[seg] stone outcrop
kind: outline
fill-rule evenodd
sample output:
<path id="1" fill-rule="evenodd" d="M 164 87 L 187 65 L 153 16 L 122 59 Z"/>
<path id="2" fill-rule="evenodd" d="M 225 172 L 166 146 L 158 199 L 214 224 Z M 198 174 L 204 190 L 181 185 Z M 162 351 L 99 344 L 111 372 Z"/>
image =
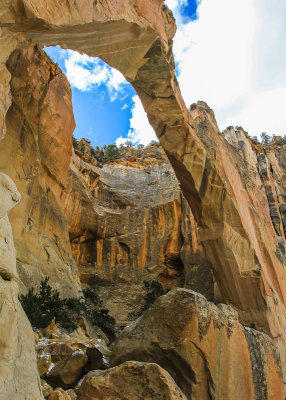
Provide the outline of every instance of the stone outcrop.
<path id="1" fill-rule="evenodd" d="M 275 346 L 268 336 L 252 329 L 244 327 L 239 323 L 237 313 L 230 306 L 222 305 L 216 306 L 208 301 L 201 295 L 186 289 L 175 289 L 157 300 L 143 316 L 124 329 L 113 349 L 112 358 L 112 365 L 117 365 L 127 360 L 135 360 L 157 363 L 167 370 L 188 399 L 205 400 L 213 399 L 222 400 L 234 400 L 245 399 L 252 400 L 284 399 L 283 383 L 281 377 L 281 367 L 278 353 Z"/>
<path id="2" fill-rule="evenodd" d="M 31 327 L 18 299 L 18 277 L 16 269 L 16 259 L 11 226 L 8 219 L 7 212 L 15 206 L 20 199 L 20 195 L 14 183 L 7 175 L 0 173 L 0 284 L 0 385 L 1 389 L 0 394 L 0 399 L 27 400 L 42 399 L 40 389 L 40 383 L 37 371 L 36 360 L 34 346 L 34 337 Z"/>
<path id="3" fill-rule="evenodd" d="M 86 375 L 76 388 L 77 400 L 101 400 L 105 399 L 114 400 L 122 399 L 127 400 L 143 399 L 174 400 L 187 400 L 184 395 L 167 372 L 159 366 L 153 363 L 145 363 L 130 361 L 119 366 L 105 371 L 92 371 Z"/>
<path id="4" fill-rule="evenodd" d="M 17 258 L 17 268 L 22 282 L 26 287 L 37 286 L 45 276 L 49 276 L 52 283 L 63 295 L 70 297 L 76 295 L 79 289 L 76 266 L 71 254 L 66 220 L 63 210 L 62 198 L 67 184 L 67 174 L 72 149 L 71 138 L 75 124 L 72 110 L 71 91 L 67 80 L 58 68 L 47 56 L 43 51 L 36 46 L 32 46 L 25 50 L 17 51 L 10 57 L 7 66 L 11 74 L 11 89 L 12 103 L 6 118 L 6 135 L 1 142 L 0 151 L 0 169 L 9 175 L 17 185 L 22 197 L 21 204 L 10 213 L 10 219 L 13 229 Z"/>

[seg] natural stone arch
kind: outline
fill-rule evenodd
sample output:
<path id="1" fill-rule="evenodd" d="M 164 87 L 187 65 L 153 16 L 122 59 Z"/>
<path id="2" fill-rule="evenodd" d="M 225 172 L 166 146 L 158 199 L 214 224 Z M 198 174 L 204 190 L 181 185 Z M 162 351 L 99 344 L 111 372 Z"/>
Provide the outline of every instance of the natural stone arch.
<path id="1" fill-rule="evenodd" d="M 249 184 L 255 186 L 253 194 L 249 192 L 234 153 L 219 132 L 213 115 L 206 105 L 194 106 L 190 113 L 185 106 L 175 76 L 171 42 L 175 32 L 175 25 L 171 14 L 161 0 L 117 0 L 79 1 L 61 0 L 46 2 L 35 0 L 24 0 L 3 5 L 0 14 L 1 34 L 0 41 L 1 81 L 4 85 L 1 95 L 0 128 L 4 134 L 4 116 L 9 104 L 9 75 L 4 64 L 14 49 L 34 43 L 46 45 L 58 45 L 99 57 L 122 73 L 137 91 L 151 123 L 173 166 L 185 195 L 190 204 L 200 230 L 200 236 L 208 258 L 212 265 L 220 291 L 221 300 L 232 303 L 238 310 L 242 321 L 248 324 L 252 323 L 283 343 L 284 319 L 277 320 L 275 315 L 285 315 L 285 282 L 278 279 L 283 275 L 283 266 L 275 254 L 278 243 L 268 215 L 263 219 L 255 214 L 255 207 L 259 208 L 258 199 L 267 205 L 265 194 L 259 192 L 255 174 L 251 175 Z"/>

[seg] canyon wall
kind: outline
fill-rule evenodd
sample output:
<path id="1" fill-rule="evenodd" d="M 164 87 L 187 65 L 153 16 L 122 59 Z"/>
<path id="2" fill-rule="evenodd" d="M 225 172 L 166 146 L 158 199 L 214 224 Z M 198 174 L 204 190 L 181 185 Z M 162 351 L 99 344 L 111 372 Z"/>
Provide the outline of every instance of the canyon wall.
<path id="1" fill-rule="evenodd" d="M 12 77 L 11 82 L 11 106 L 6 117 L 6 136 L 1 140 L 0 155 L 0 169 L 12 178 L 21 193 L 22 199 L 19 205 L 11 211 L 9 216 L 13 229 L 17 254 L 17 268 L 22 283 L 28 287 L 33 286 L 38 286 L 41 280 L 48 276 L 61 293 L 67 296 L 72 296 L 78 294 L 80 288 L 76 265 L 71 255 L 69 238 L 66 219 L 63 211 L 62 200 L 67 184 L 68 170 L 72 149 L 71 138 L 75 125 L 72 108 L 70 87 L 65 77 L 45 53 L 35 45 L 25 50 L 14 52 L 7 63 L 7 67 Z"/>
<path id="2" fill-rule="evenodd" d="M 13 181 L 4 173 L 0 173 L 0 196 L 1 200 L 0 207 L 0 297 L 0 385 L 1 389 L 0 396 L 1 400 L 13 399 L 14 400 L 27 400 L 42 399 L 40 388 L 40 382 L 36 365 L 36 360 L 34 344 L 34 338 L 31 326 L 22 308 L 18 299 L 19 290 L 18 285 L 19 278 L 16 270 L 16 259 L 11 226 L 7 214 L 19 201 L 21 197 Z"/>
<path id="3" fill-rule="evenodd" d="M 210 300 L 214 300 L 214 284 L 210 266 L 205 259 L 202 247 L 198 240 L 195 222 L 189 207 L 181 192 L 177 179 L 161 147 L 154 144 L 143 150 L 132 149 L 132 155 L 116 160 L 100 167 L 95 166 L 96 160 L 91 157 L 90 162 L 86 162 L 87 154 L 77 151 L 72 157 L 68 181 L 68 190 L 64 201 L 71 243 L 72 254 L 79 268 L 81 282 L 86 285 L 90 278 L 95 275 L 102 279 L 101 294 L 103 302 L 120 325 L 130 322 L 143 306 L 145 297 L 144 282 L 159 281 L 165 288 L 186 287 L 196 290 L 203 294 Z"/>
<path id="4" fill-rule="evenodd" d="M 96 174 L 75 158 L 69 172 L 71 152 L 71 136 L 74 125 L 71 107 L 70 90 L 67 83 L 54 64 L 34 46 L 12 53 L 18 47 L 27 47 L 34 43 L 60 46 L 84 52 L 91 56 L 98 56 L 122 72 L 137 91 L 151 123 L 171 163 L 198 227 L 198 240 L 212 269 L 215 283 L 215 301 L 233 305 L 240 323 L 265 333 L 271 338 L 259 341 L 267 354 L 267 344 L 272 338 L 277 347 L 286 380 L 285 325 L 285 149 L 261 147 L 252 144 L 241 129 L 232 129 L 220 135 L 213 113 L 205 103 L 200 102 L 187 109 L 180 94 L 174 71 L 172 44 L 175 26 L 171 13 L 160 0 L 117 1 L 99 0 L 45 2 L 29 0 L 3 3 L 0 13 L 0 68 L 1 100 L 0 113 L 1 169 L 16 181 L 23 200 L 10 214 L 18 253 L 18 267 L 24 286 L 33 281 L 37 283 L 47 273 L 65 295 L 79 293 L 80 289 L 75 262 L 72 253 L 79 263 L 101 262 L 99 239 L 110 249 L 109 267 L 115 268 L 126 260 L 129 246 L 121 239 L 120 222 L 112 240 L 101 231 L 99 226 L 83 226 L 68 207 L 79 207 L 78 215 L 83 216 L 84 196 L 88 197 L 87 204 L 97 207 L 98 215 L 107 221 L 114 212 L 102 210 L 106 181 L 111 188 L 117 189 L 110 176 L 122 173 L 122 166 L 107 166 L 98 175 L 98 197 L 94 196 L 89 179 Z M 278 392 L 268 389 L 262 395 L 253 391 L 250 398 L 283 399 L 278 361 L 276 356 L 273 378 Z M 248 360 L 255 364 L 259 358 L 249 347 Z M 22 345 L 26 352 L 32 342 L 32 331 L 27 333 L 28 340 Z M 175 217 L 176 198 L 170 200 L 170 216 Z M 141 245 L 133 253 L 141 257 L 141 269 L 145 246 Z M 27 375 L 36 387 L 38 381 L 32 371 L 26 370 Z M 211 350 L 207 345 L 202 351 L 206 361 L 211 357 Z M 88 233 L 97 237 L 91 237 L 97 244 L 88 250 Z M 81 182 L 74 198 L 68 187 Z M 167 236 L 163 228 L 163 239 L 172 243 L 172 228 Z M 119 216 L 122 205 L 111 199 Z M 244 362 L 244 358 L 230 357 L 236 365 Z M 136 206 L 125 216 L 136 215 Z M 265 378 L 269 384 L 272 376 L 267 371 Z M 226 353 L 230 342 L 226 340 L 224 344 Z M 234 382 L 238 392 L 242 383 Z M 23 383 L 28 398 L 29 388 Z M 137 224 L 128 222 L 132 230 Z M 138 180 L 140 175 L 132 171 Z M 197 312 L 203 316 L 204 309 Z M 25 326 L 24 317 L 20 324 Z"/>

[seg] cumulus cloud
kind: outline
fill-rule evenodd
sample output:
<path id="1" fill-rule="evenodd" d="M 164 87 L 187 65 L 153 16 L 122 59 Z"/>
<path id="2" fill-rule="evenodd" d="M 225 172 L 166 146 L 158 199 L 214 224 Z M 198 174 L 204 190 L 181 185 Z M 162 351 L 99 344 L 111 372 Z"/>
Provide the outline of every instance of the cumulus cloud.
<path id="1" fill-rule="evenodd" d="M 81 91 L 86 92 L 91 90 L 95 87 L 105 84 L 108 90 L 108 93 L 111 101 L 114 101 L 125 88 L 128 83 L 120 72 L 110 67 L 97 58 L 90 57 L 84 54 L 83 55 L 71 50 L 67 50 L 62 53 L 65 60 L 66 75 L 71 85 Z"/>
<path id="2" fill-rule="evenodd" d="M 283 134 L 286 130 L 286 119 L 283 117 L 286 97 L 286 54 L 285 50 L 286 36 L 286 26 L 283 19 L 286 14 L 286 4 L 284 0 L 276 0 L 274 5 L 267 0 L 202 0 L 198 10 L 199 19 L 184 24 L 181 20 L 177 18 L 178 29 L 174 44 L 174 52 L 179 74 L 178 78 L 184 99 L 188 105 L 199 100 L 204 100 L 214 109 L 220 128 L 224 129 L 227 125 L 241 125 L 252 135 L 256 135 L 266 130 L 270 134 Z M 166 3 L 177 15 L 184 0 L 167 0 Z"/>
<path id="3" fill-rule="evenodd" d="M 152 140 L 156 140 L 157 138 L 152 127 L 150 125 L 143 107 L 139 98 L 136 94 L 132 99 L 133 105 L 131 111 L 132 115 L 130 121 L 130 128 L 128 133 L 126 137 L 120 136 L 116 141 L 117 146 L 126 142 L 126 140 L 131 140 L 135 144 L 141 144 L 148 145 Z"/>

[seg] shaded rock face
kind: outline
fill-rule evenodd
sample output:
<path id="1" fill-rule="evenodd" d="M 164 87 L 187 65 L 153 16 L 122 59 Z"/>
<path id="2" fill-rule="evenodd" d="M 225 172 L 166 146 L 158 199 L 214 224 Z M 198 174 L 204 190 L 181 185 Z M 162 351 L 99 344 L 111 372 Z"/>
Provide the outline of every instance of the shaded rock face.
<path id="1" fill-rule="evenodd" d="M 157 363 L 167 370 L 184 393 L 188 399 L 197 399 L 238 400 L 242 398 L 251 400 L 284 399 L 282 376 L 280 362 L 276 347 L 267 335 L 243 326 L 239 323 L 237 313 L 231 307 L 224 305 L 217 307 L 195 292 L 185 289 L 175 289 L 157 300 L 144 315 L 123 330 L 112 352 L 112 365 L 117 365 L 127 360 L 135 359 L 140 361 Z"/>
<path id="2" fill-rule="evenodd" d="M 93 273 L 103 279 L 100 293 L 105 306 L 117 320 L 119 324 L 126 324 L 143 307 L 145 294 L 143 281 L 160 281 L 164 287 L 190 287 L 200 291 L 213 301 L 213 282 L 209 264 L 203 258 L 196 233 L 196 225 L 188 205 L 182 194 L 173 170 L 163 154 L 160 162 L 151 157 L 141 163 L 139 158 L 131 157 L 127 160 L 121 159 L 98 168 L 74 154 L 69 173 L 69 190 L 65 200 L 65 211 L 69 226 L 72 254 L 78 265 L 82 283 L 87 283 Z M 152 146 L 145 151 L 152 153 Z M 163 152 L 156 145 L 157 152 Z"/>
<path id="3" fill-rule="evenodd" d="M 11 227 L 7 214 L 7 212 L 15 206 L 20 199 L 20 195 L 15 185 L 7 175 L 0 173 L 0 284 L 0 385 L 1 389 L 0 396 L 1 400 L 11 399 L 20 400 L 28 400 L 41 399 L 40 384 L 38 375 L 34 347 L 34 339 L 32 330 L 28 320 L 18 300 L 18 277 L 16 269 L 16 260 Z"/>
<path id="4" fill-rule="evenodd" d="M 147 399 L 170 400 L 187 400 L 184 395 L 167 372 L 156 364 L 131 361 L 106 371 L 92 371 L 86 375 L 76 388 L 77 400 L 102 400 L 106 399 L 113 400 L 124 399 L 124 400 Z"/>
<path id="5" fill-rule="evenodd" d="M 14 52 L 8 61 L 7 66 L 11 74 L 11 89 L 12 103 L 6 118 L 6 137 L 1 141 L 0 152 L 0 169 L 9 175 L 16 183 L 22 196 L 22 201 L 10 214 L 10 220 L 13 228 L 17 258 L 17 267 L 22 283 L 27 287 L 38 284 L 47 275 L 60 292 L 67 296 L 72 296 L 78 293 L 79 286 L 76 265 L 70 254 L 70 246 L 66 220 L 64 213 L 61 199 L 65 191 L 72 147 L 71 138 L 75 124 L 72 110 L 71 91 L 67 80 L 54 63 L 36 45 L 27 49 Z"/>

